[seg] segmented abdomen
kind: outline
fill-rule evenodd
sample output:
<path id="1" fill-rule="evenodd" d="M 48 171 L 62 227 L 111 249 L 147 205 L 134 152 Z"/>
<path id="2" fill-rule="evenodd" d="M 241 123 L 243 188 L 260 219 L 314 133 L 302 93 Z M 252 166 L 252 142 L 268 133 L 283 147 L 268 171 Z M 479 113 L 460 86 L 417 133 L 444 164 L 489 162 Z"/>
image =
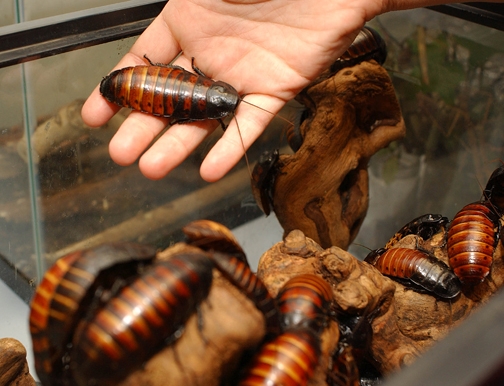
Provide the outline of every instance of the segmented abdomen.
<path id="1" fill-rule="evenodd" d="M 138 266 L 152 260 L 155 255 L 155 250 L 148 246 L 130 243 L 104 244 L 90 249 L 72 253 L 58 260 L 45 274 L 43 279 L 37 289 L 31 304 L 30 327 L 34 349 L 36 370 L 39 377 L 45 385 L 56 384 L 61 380 L 61 374 L 63 367 L 62 359 L 74 329 L 84 313 L 89 312 L 88 308 L 93 308 L 93 298 L 97 307 L 100 299 L 94 299 L 96 292 L 110 291 L 112 287 L 120 288 L 120 280 L 136 275 Z"/>
<path id="2" fill-rule="evenodd" d="M 460 292 L 460 284 L 457 278 L 447 265 L 430 254 L 415 249 L 401 248 L 383 249 L 371 253 L 366 257 L 365 261 L 373 265 L 383 274 L 394 278 L 405 279 L 418 286 L 442 298 L 451 298 L 457 296 Z"/>
<path id="3" fill-rule="evenodd" d="M 114 71 L 102 80 L 100 87 L 101 94 L 109 101 L 128 108 L 158 116 L 171 117 L 184 120 L 201 120 L 208 119 L 207 110 L 207 90 L 214 82 L 210 79 L 192 73 L 176 66 L 161 66 L 151 65 L 149 66 L 138 66 L 125 68 Z"/>
<path id="4" fill-rule="evenodd" d="M 113 298 L 94 316 L 92 320 L 74 340 L 76 348 L 71 358 L 78 364 L 75 376 L 78 379 L 99 381 L 102 377 L 108 379 L 120 378 L 126 368 L 139 367 L 154 353 L 163 346 L 165 340 L 181 328 L 200 302 L 207 296 L 212 282 L 212 263 L 204 253 L 183 253 L 173 257 L 167 261 L 156 262 L 142 275 Z"/>
<path id="5" fill-rule="evenodd" d="M 282 316 L 283 329 L 286 330 L 300 326 L 310 328 L 317 333 L 321 333 L 327 325 L 329 321 L 330 305 L 333 295 L 330 285 L 320 277 L 310 274 L 303 274 L 290 279 L 283 287 L 277 296 L 278 307 Z"/>
<path id="6" fill-rule="evenodd" d="M 241 386 L 277 385 L 290 386 L 302 386 L 307 384 L 309 379 L 313 376 L 314 370 L 317 366 L 320 353 L 320 344 L 319 340 L 311 330 L 298 329 L 291 332 L 286 332 L 276 338 L 263 346 L 258 354 L 252 362 L 250 369 L 239 384 Z"/>
<path id="7" fill-rule="evenodd" d="M 493 258 L 496 240 L 495 230 L 497 218 L 495 214 L 489 206 L 484 203 L 477 202 L 467 205 L 458 212 L 452 221 L 448 233 L 447 250 L 450 264 L 455 273 L 463 283 L 479 283 L 489 274 Z"/>

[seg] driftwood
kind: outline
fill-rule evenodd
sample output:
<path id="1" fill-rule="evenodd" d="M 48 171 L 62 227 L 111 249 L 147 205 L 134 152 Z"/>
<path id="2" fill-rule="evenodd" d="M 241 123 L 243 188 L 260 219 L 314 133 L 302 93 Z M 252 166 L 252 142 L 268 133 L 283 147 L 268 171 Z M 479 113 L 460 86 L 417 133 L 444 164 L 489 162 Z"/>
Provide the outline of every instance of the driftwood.
<path id="1" fill-rule="evenodd" d="M 383 374 L 387 374 L 413 362 L 421 353 L 441 339 L 456 325 L 466 318 L 478 306 L 483 303 L 504 284 L 504 267 L 502 242 L 496 248 L 491 274 L 482 283 L 475 286 L 464 286 L 460 295 L 451 301 L 440 300 L 427 293 L 418 293 L 384 276 L 369 264 L 358 260 L 347 252 L 337 247 L 332 247 L 324 250 L 300 231 L 292 231 L 284 241 L 276 245 L 263 255 L 259 264 L 258 275 L 274 295 L 290 277 L 308 272 L 320 275 L 332 285 L 336 309 L 351 315 L 364 314 L 373 315 L 372 324 L 372 338 L 369 350 L 369 356 Z M 394 247 L 414 248 L 418 246 L 432 252 L 440 259 L 447 262 L 446 249 L 444 242 L 444 233 L 440 232 L 430 239 L 425 241 L 414 235 L 407 236 L 398 242 Z"/>
<path id="2" fill-rule="evenodd" d="M 25 348 L 18 340 L 11 338 L 0 339 L 0 385 L 35 386 L 35 382 L 32 376 L 30 375 L 26 358 L 27 353 Z"/>
<path id="3" fill-rule="evenodd" d="M 278 163 L 273 195 L 273 205 L 275 213 L 286 234 L 297 228 L 326 248 L 335 245 L 345 249 L 356 236 L 368 208 L 368 178 L 367 165 L 371 156 L 391 142 L 405 136 L 405 128 L 400 109 L 391 81 L 386 71 L 373 60 L 340 71 L 328 79 L 311 84 L 296 98 L 309 109 L 308 118 L 301 123 L 300 130 L 303 140 L 301 147 L 292 155 L 281 155 Z"/>

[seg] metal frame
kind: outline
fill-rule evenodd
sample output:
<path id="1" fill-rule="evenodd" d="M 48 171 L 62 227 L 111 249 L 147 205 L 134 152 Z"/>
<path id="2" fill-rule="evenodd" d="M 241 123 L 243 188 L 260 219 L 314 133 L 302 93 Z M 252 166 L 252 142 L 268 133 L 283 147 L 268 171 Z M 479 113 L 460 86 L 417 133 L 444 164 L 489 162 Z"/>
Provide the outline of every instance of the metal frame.
<path id="1" fill-rule="evenodd" d="M 453 16 L 489 27 L 504 31 L 504 4 L 500 3 L 464 3 L 462 4 L 455 4 L 435 6 L 427 7 L 427 8 L 446 14 Z"/>
<path id="2" fill-rule="evenodd" d="M 0 28 L 0 68 L 62 53 L 140 34 L 161 11 L 167 1 L 143 1 L 135 0 L 107 6 L 22 23 Z"/>
<path id="3" fill-rule="evenodd" d="M 504 384 L 504 294 L 502 290 L 473 315 L 456 328 L 442 341 L 437 344 L 411 366 L 392 376 L 384 382 L 384 386 L 422 386 L 427 385 L 487 386 Z M 137 0 L 75 13 L 0 28 L 0 68 L 32 60 L 140 34 L 160 12 L 167 1 L 153 1 L 149 2 Z M 504 30 L 504 4 L 466 3 L 429 7 L 430 9 L 500 30 Z M 19 280 L 13 289 L 27 302 L 33 288 L 26 283 L 28 288 L 19 288 Z M 7 262 L 0 258 L 0 272 Z"/>

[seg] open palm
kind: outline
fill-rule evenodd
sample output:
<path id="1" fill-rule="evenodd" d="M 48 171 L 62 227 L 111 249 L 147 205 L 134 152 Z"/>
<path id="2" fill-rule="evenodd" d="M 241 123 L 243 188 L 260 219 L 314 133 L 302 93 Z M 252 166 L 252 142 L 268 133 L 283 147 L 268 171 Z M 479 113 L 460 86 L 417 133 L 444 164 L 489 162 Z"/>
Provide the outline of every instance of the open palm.
<path id="1" fill-rule="evenodd" d="M 182 50 L 182 54 L 175 62 L 189 70 L 191 57 L 195 57 L 196 65 L 209 77 L 227 82 L 235 87 L 241 95 L 247 94 L 245 99 L 275 113 L 323 70 L 344 52 L 364 23 L 383 10 L 383 2 L 379 0 L 274 0 L 170 0 L 162 12 L 136 42 L 129 52 L 115 68 L 145 64 L 143 56 L 147 55 L 153 62 L 168 63 Z M 146 151 L 152 141 L 167 124 L 168 120 L 133 111 L 111 141 L 109 149 L 112 159 L 120 165 L 129 165 L 140 157 L 139 166 L 144 175 L 153 179 L 162 178 L 185 159 L 218 124 L 213 120 L 173 126 Z M 244 154 L 234 121 L 228 129 L 203 161 L 200 172 L 204 180 L 215 181 L 225 175 Z M 236 114 L 246 149 L 262 133 L 272 116 L 259 109 L 241 103 Z M 82 115 L 85 122 L 91 126 L 100 126 L 113 116 L 120 108 L 104 100 L 96 88 L 83 106 Z"/>

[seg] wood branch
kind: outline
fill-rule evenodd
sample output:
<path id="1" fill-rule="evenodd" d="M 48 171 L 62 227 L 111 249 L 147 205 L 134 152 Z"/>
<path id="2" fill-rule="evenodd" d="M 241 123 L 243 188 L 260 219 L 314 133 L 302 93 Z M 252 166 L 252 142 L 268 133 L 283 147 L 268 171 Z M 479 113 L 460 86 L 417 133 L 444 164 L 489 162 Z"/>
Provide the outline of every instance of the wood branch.
<path id="1" fill-rule="evenodd" d="M 36 384 L 32 376 L 30 375 L 26 358 L 27 353 L 25 348 L 18 340 L 11 338 L 0 339 L 0 385 L 34 386 Z"/>
<path id="2" fill-rule="evenodd" d="M 405 135 L 405 128 L 400 109 L 391 81 L 386 71 L 372 60 L 338 72 L 330 78 L 321 82 L 315 82 L 301 93 L 297 98 L 309 108 L 308 118 L 301 124 L 300 129 L 303 140 L 301 147 L 292 155 L 280 155 L 274 188 L 273 204 L 275 212 L 286 234 L 295 229 L 301 230 L 325 248 L 335 245 L 346 249 L 357 233 L 366 213 L 368 204 L 368 178 L 367 165 L 370 157 L 380 149 Z"/>

